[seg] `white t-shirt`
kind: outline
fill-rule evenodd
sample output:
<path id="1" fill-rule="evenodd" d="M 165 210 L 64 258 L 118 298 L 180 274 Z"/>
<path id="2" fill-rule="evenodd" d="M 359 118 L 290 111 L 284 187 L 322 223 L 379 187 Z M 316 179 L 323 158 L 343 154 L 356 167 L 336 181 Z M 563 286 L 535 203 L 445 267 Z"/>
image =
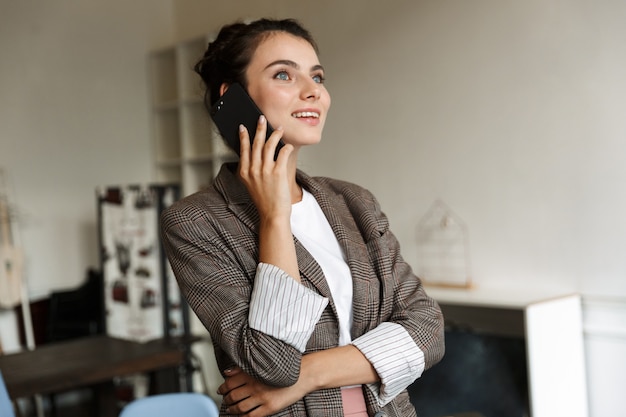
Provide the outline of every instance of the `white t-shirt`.
<path id="1" fill-rule="evenodd" d="M 303 196 L 301 201 L 292 205 L 291 222 L 292 232 L 319 264 L 326 278 L 337 310 L 339 321 L 339 345 L 347 345 L 352 341 L 350 332 L 352 325 L 352 308 L 353 286 L 351 273 L 344 254 L 334 233 L 329 223 L 313 195 L 303 189 Z"/>

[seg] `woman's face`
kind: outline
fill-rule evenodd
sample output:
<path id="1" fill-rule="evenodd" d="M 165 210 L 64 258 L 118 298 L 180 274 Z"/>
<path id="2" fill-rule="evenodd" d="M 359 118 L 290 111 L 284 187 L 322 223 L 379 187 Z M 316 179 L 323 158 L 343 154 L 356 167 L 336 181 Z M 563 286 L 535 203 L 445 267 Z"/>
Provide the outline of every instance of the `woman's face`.
<path id="1" fill-rule="evenodd" d="M 283 141 L 296 147 L 318 143 L 321 139 L 322 132 L 331 101 L 330 96 L 324 85 L 324 71 L 312 46 L 304 39 L 282 32 L 277 32 L 270 35 L 260 43 L 253 55 L 246 71 L 248 92 L 274 128 L 283 127 Z"/>

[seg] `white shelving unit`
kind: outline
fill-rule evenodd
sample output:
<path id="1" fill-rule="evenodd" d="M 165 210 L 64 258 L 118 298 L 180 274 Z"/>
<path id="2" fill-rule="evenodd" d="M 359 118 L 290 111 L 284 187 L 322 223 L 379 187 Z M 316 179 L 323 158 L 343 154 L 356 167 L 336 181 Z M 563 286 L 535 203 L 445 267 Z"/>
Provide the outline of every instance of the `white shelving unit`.
<path id="1" fill-rule="evenodd" d="M 212 36 L 201 36 L 149 54 L 149 73 L 151 96 L 151 109 L 153 124 L 153 141 L 155 176 L 156 181 L 160 183 L 179 183 L 184 197 L 208 185 L 223 162 L 235 159 L 233 153 L 227 149 L 212 122 L 204 106 L 202 83 L 199 76 L 193 71 L 193 66 L 202 56 Z"/>
<path id="2" fill-rule="evenodd" d="M 530 409 L 530 417 L 550 417 L 555 416 L 588 417 L 588 410 L 581 295 L 561 292 L 480 288 L 467 290 L 425 286 L 427 293 L 440 303 L 447 324 L 452 324 L 488 334 L 523 338 L 525 342 Z"/>
<path id="3" fill-rule="evenodd" d="M 151 52 L 148 57 L 150 88 L 151 93 L 150 104 L 153 125 L 152 140 L 155 183 L 175 183 L 180 185 L 182 193 L 181 197 L 189 195 L 210 184 L 223 162 L 237 159 L 236 155 L 227 148 L 212 122 L 203 102 L 203 85 L 199 76 L 194 72 L 193 67 L 204 53 L 213 35 L 199 37 L 162 49 Z M 196 316 L 192 314 L 190 331 L 204 339 L 193 344 L 193 351 L 201 360 L 204 379 L 195 374 L 194 383 L 195 390 L 203 390 L 205 381 L 207 391 L 217 402 L 221 400 L 214 395 L 221 380 L 208 333 Z"/>

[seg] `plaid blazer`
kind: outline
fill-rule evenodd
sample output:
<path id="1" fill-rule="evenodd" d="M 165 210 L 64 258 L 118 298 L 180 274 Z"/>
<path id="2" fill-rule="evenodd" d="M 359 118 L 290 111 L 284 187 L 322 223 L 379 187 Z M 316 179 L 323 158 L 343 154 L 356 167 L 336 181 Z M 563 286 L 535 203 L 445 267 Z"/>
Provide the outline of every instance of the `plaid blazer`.
<path id="1" fill-rule="evenodd" d="M 266 334 L 251 329 L 248 325 L 248 308 L 258 260 L 257 231 L 258 213 L 245 187 L 234 174 L 236 164 L 223 165 L 211 187 L 180 200 L 164 211 L 161 218 L 161 229 L 164 247 L 180 287 L 190 306 L 210 333 L 220 371 L 235 364 L 265 383 L 278 386 L 287 386 L 297 382 L 302 354 L 295 348 Z M 298 170 L 297 181 L 315 197 L 328 220 L 346 256 L 353 278 L 353 339 L 387 321 L 398 323 L 404 327 L 425 354 L 426 369 L 439 361 L 444 353 L 443 318 L 437 303 L 426 295 L 419 279 L 400 255 L 400 248 L 378 203 L 369 191 L 350 183 L 322 177 L 310 177 Z M 330 291 L 320 266 L 294 236 L 302 284 L 330 299 L 307 345 L 307 353 L 337 346 L 339 336 L 337 315 Z M 310 394 L 276 415 L 281 416 L 343 416 L 340 389 L 325 389 Z M 369 390 L 364 388 L 369 415 L 416 416 L 406 390 L 384 407 L 380 407 Z"/>

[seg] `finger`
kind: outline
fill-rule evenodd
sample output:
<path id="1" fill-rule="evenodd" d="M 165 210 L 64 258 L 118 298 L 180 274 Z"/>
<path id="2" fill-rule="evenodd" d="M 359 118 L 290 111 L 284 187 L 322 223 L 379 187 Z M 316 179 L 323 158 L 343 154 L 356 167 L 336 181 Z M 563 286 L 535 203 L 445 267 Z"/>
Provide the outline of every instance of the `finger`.
<path id="1" fill-rule="evenodd" d="M 230 405 L 227 404 L 226 411 L 229 414 L 233 414 L 240 415 L 244 414 L 249 415 L 248 413 L 252 412 L 257 409 L 262 405 L 252 398 L 246 398 L 234 404 Z"/>
<path id="2" fill-rule="evenodd" d="M 226 381 L 218 387 L 217 392 L 218 395 L 224 396 L 228 395 L 229 392 L 238 387 L 236 386 L 231 386 L 228 381 Z"/>
<path id="3" fill-rule="evenodd" d="M 285 160 L 284 161 L 288 160 L 290 155 L 294 150 L 295 149 L 293 145 L 289 144 L 285 144 L 278 153 L 278 156 L 275 163 L 280 164 L 284 163 L 281 161 Z"/>
<path id="4" fill-rule="evenodd" d="M 232 406 L 238 404 L 243 401 L 249 398 L 250 396 L 249 390 L 247 386 L 242 386 L 232 390 L 222 397 L 222 401 L 224 405 L 228 406 Z"/>
<path id="5" fill-rule="evenodd" d="M 247 172 L 249 168 L 250 160 L 250 144 L 249 133 L 246 127 L 242 123 L 239 126 L 240 152 L 240 159 L 239 164 L 240 168 L 240 172 Z"/>
<path id="6" fill-rule="evenodd" d="M 259 159 L 262 155 L 262 150 L 265 144 L 266 130 L 267 122 L 265 116 L 261 115 L 258 120 L 256 132 L 254 138 L 252 145 L 252 157 L 256 159 L 258 157 Z"/>
<path id="7" fill-rule="evenodd" d="M 264 148 L 264 160 L 268 160 L 270 157 L 273 161 L 277 146 L 283 135 L 283 130 L 282 126 L 278 126 L 270 136 L 267 141 Z"/>
<path id="8" fill-rule="evenodd" d="M 245 385 L 245 381 L 234 377 L 238 373 L 241 371 L 234 371 L 231 376 L 226 378 L 224 382 L 218 388 L 217 393 L 222 396 L 226 395 L 230 392 Z"/>

